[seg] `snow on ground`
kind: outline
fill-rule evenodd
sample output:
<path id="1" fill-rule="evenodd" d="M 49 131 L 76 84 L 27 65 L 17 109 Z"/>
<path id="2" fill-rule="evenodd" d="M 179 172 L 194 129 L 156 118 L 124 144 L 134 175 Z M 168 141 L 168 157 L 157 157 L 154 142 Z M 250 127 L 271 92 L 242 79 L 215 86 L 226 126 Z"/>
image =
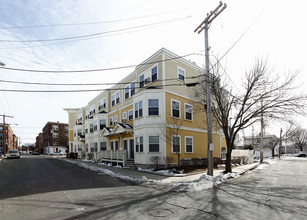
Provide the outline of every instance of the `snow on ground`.
<path id="1" fill-rule="evenodd" d="M 269 158 L 265 160 L 264 160 L 262 164 L 258 165 L 258 167 L 254 170 L 259 170 L 263 169 L 267 167 L 271 164 L 277 163 L 275 162 L 279 159 L 277 158 Z"/>
<path id="2" fill-rule="evenodd" d="M 137 183 L 139 184 L 144 183 L 148 184 L 167 185 L 173 187 L 173 191 L 200 191 L 205 189 L 212 188 L 226 181 L 227 179 L 240 177 L 240 175 L 236 173 L 221 174 L 221 175 L 213 177 L 209 175 L 205 174 L 200 176 L 199 178 L 192 181 L 187 181 L 183 179 L 180 181 L 171 181 L 167 179 L 159 180 L 149 179 L 146 177 L 140 175 L 140 178 L 136 178 L 129 176 L 121 174 L 120 172 L 116 173 L 105 167 L 112 166 L 112 164 L 108 163 L 99 163 L 94 165 L 92 160 L 71 160 L 62 158 L 67 162 L 72 163 L 89 170 L 96 172 L 100 174 L 104 174 L 119 179 Z M 161 175 L 174 176 L 181 178 L 180 175 L 183 177 L 183 174 L 177 174 L 167 171 L 158 171 L 154 172 L 153 170 L 147 169 L 140 169 L 139 167 L 139 171 L 147 172 L 152 173 L 157 173 Z M 263 164 L 259 165 L 256 169 L 265 169 L 269 165 L 275 163 L 277 159 L 266 159 Z"/>

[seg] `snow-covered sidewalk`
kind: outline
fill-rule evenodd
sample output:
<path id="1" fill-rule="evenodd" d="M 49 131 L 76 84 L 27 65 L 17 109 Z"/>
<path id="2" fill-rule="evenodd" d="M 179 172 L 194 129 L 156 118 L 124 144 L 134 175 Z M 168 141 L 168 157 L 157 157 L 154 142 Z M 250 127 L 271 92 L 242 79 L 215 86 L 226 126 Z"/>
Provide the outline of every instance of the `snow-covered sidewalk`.
<path id="1" fill-rule="evenodd" d="M 151 184 L 170 187 L 176 191 L 196 191 L 211 188 L 226 181 L 227 179 L 232 178 L 237 178 L 244 173 L 250 170 L 255 169 L 262 169 L 270 164 L 275 162 L 276 160 L 269 159 L 262 164 L 256 163 L 245 165 L 237 166 L 233 167 L 232 172 L 233 173 L 223 174 L 223 170 L 218 169 L 214 170 L 214 176 L 210 176 L 205 173 L 200 173 L 192 175 L 184 175 L 164 176 L 163 173 L 145 172 L 142 170 L 135 170 L 118 167 L 113 167 L 109 165 L 105 164 L 96 163 L 92 161 L 86 160 L 75 160 L 64 158 L 57 158 L 92 171 L 114 177 L 115 178 L 140 184 L 149 185 Z"/>

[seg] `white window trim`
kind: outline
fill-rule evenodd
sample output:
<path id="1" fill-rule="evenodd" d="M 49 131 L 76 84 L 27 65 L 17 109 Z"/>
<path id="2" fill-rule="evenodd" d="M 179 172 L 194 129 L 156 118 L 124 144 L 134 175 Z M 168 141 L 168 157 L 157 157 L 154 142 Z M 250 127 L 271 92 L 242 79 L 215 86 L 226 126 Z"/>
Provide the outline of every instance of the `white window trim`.
<path id="1" fill-rule="evenodd" d="M 171 151 L 172 153 L 176 153 L 178 152 L 174 152 L 173 149 L 173 137 L 179 137 L 179 151 L 180 149 L 179 153 L 181 153 L 181 136 L 179 135 L 172 135 L 171 139 L 172 137 L 171 144 Z"/>
<path id="2" fill-rule="evenodd" d="M 193 140 L 193 136 L 185 136 L 185 153 L 193 153 L 194 151 Z M 191 138 L 192 140 L 192 152 L 187 152 L 186 148 L 187 144 L 187 140 L 186 142 L 187 138 Z"/>
<path id="3" fill-rule="evenodd" d="M 148 135 L 148 152 L 151 153 L 157 153 L 157 154 L 161 152 L 161 143 L 160 136 L 156 134 L 151 134 L 153 135 Z M 158 137 L 159 151 L 157 152 L 151 152 L 149 147 L 150 143 L 149 140 L 151 139 L 149 137 L 151 136 Z M 143 141 L 144 143 L 144 140 Z"/>
<path id="4" fill-rule="evenodd" d="M 172 99 L 171 100 L 171 116 L 174 118 L 180 119 L 181 117 L 181 105 L 180 101 Z M 173 114 L 173 107 L 172 103 L 173 101 L 176 102 L 180 103 L 179 104 L 179 117 L 174 117 Z"/>
<path id="5" fill-rule="evenodd" d="M 177 79 L 184 82 L 186 81 L 186 70 L 181 67 L 177 66 Z M 179 70 L 182 70 L 184 72 L 183 77 L 184 75 L 184 80 L 181 80 L 179 77 Z"/>
<path id="6" fill-rule="evenodd" d="M 127 111 L 123 112 L 122 117 L 123 119 L 127 119 L 127 112 L 125 112 Z"/>
<path id="7" fill-rule="evenodd" d="M 189 121 L 193 121 L 193 105 L 186 103 L 184 103 L 184 119 Z M 186 116 L 186 105 L 191 106 L 192 107 L 191 118 L 192 119 L 187 119 Z"/>
<path id="8" fill-rule="evenodd" d="M 108 122 L 109 124 L 109 126 L 111 126 L 110 122 L 112 119 L 112 127 L 114 124 L 113 117 L 114 116 L 110 117 Z"/>
<path id="9" fill-rule="evenodd" d="M 114 118 L 114 123 L 118 123 L 118 115 L 115 115 Z"/>
<path id="10" fill-rule="evenodd" d="M 124 99 L 126 100 L 130 98 L 131 96 L 131 91 L 130 87 L 131 89 L 130 85 L 126 85 L 128 86 L 125 86 L 124 91 Z M 128 96 L 126 99 L 126 89 L 128 89 Z"/>
<path id="11" fill-rule="evenodd" d="M 135 110 L 132 109 L 128 110 L 128 119 L 127 117 L 128 121 L 129 121 L 133 120 L 134 116 L 134 111 Z M 132 112 L 132 119 L 129 119 L 129 112 Z"/>
<path id="12" fill-rule="evenodd" d="M 158 80 L 159 80 L 159 69 L 158 64 L 153 65 L 150 69 L 151 71 L 150 70 L 151 78 L 152 80 L 152 69 L 156 67 L 157 67 L 157 78 L 154 82 Z"/>

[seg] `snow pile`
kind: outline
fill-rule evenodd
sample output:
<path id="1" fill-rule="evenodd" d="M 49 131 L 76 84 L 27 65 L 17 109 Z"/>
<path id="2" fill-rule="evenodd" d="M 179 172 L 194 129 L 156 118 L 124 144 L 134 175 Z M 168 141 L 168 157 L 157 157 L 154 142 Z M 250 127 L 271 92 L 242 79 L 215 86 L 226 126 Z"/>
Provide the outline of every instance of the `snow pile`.
<path id="1" fill-rule="evenodd" d="M 180 191 L 200 191 L 205 189 L 212 188 L 226 181 L 227 179 L 232 178 L 238 178 L 240 175 L 236 173 L 229 173 L 225 174 L 222 174 L 218 176 L 214 177 L 206 174 L 202 175 L 199 179 L 195 180 L 196 181 L 180 183 L 177 187 L 177 192 Z"/>
<path id="2" fill-rule="evenodd" d="M 175 170 L 160 170 L 156 171 L 153 169 L 146 169 L 138 168 L 138 171 L 146 172 L 150 173 L 154 173 L 166 176 L 184 176 L 183 171 L 176 171 L 179 173 L 174 173 Z"/>
<path id="3" fill-rule="evenodd" d="M 258 167 L 254 170 L 260 170 L 264 169 L 270 165 L 276 163 L 277 159 L 278 158 L 269 158 L 265 160 L 265 162 L 264 160 L 262 164 L 258 165 Z"/>

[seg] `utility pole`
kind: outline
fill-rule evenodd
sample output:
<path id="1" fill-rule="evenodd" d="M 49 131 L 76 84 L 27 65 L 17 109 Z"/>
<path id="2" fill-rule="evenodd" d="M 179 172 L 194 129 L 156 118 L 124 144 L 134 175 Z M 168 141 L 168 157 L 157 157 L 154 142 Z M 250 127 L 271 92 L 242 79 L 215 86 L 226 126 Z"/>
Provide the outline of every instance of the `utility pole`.
<path id="1" fill-rule="evenodd" d="M 6 128 L 5 119 L 6 117 L 13 118 L 13 116 L 4 115 L 0 115 L 1 116 L 3 116 L 3 132 L 4 130 L 3 135 L 3 140 L 4 138 L 3 147 L 4 156 L 6 156 L 7 151 L 6 142 L 7 137 L 6 132 L 7 129 Z"/>
<path id="2" fill-rule="evenodd" d="M 260 151 L 260 163 L 263 163 L 263 135 L 264 127 L 263 116 L 263 112 L 261 112 L 261 136 Z M 261 109 L 263 106 L 263 102 L 261 99 Z"/>
<path id="3" fill-rule="evenodd" d="M 207 142 L 208 166 L 208 170 L 207 174 L 213 176 L 213 154 L 214 146 L 212 142 L 212 130 L 211 109 L 211 86 L 209 70 L 209 55 L 208 36 L 208 32 L 209 26 L 214 19 L 227 7 L 227 5 L 220 2 L 220 3 L 214 10 L 207 14 L 207 16 L 204 20 L 194 31 L 194 32 L 201 33 L 203 29 L 204 31 L 205 45 L 205 73 L 206 79 L 205 77 L 206 85 L 206 99 L 207 131 Z"/>
<path id="4" fill-rule="evenodd" d="M 280 131 L 280 135 L 279 148 L 278 157 L 280 158 L 281 151 L 282 143 L 282 133 L 283 131 L 281 127 Z"/>

